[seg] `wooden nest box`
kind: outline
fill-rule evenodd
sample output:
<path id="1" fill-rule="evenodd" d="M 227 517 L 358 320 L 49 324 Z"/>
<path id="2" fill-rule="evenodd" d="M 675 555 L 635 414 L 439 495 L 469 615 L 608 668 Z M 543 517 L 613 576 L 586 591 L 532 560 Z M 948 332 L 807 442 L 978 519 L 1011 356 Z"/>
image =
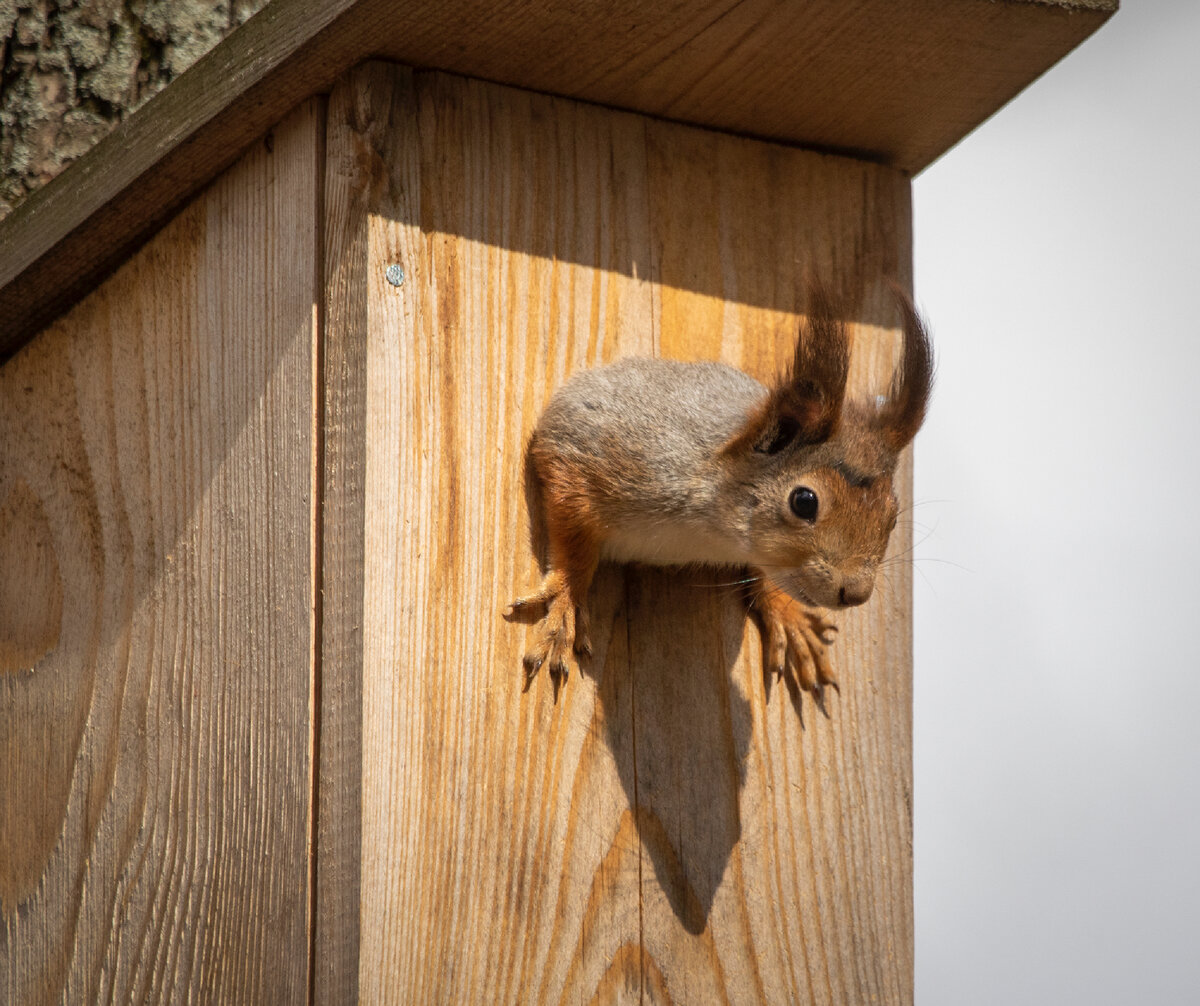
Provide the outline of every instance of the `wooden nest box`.
<path id="1" fill-rule="evenodd" d="M 577 369 L 628 354 L 720 359 L 768 377 L 791 348 L 810 270 L 854 294 L 855 383 L 867 387 L 891 370 L 898 323 L 885 283 L 911 284 L 910 178 L 1103 23 L 1116 0 L 847 0 L 516 3 L 276 0 L 0 225 L 0 1001 L 22 1003 L 119 1001 L 481 1003 L 911 1003 L 913 992 L 910 574 L 896 563 L 869 604 L 846 617 L 833 655 L 842 685 L 825 715 L 762 676 L 762 645 L 735 592 L 708 574 L 603 567 L 592 591 L 594 663 L 556 695 L 545 672 L 522 692 L 525 627 L 501 619 L 503 604 L 537 583 L 522 465 L 524 444 L 549 394 Z"/>

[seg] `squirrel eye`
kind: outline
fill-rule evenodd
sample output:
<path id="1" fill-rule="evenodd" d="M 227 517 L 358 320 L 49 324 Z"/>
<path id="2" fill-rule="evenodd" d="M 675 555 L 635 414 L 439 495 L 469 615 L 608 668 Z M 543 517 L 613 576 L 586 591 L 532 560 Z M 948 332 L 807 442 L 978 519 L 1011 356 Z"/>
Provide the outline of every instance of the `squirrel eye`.
<path id="1" fill-rule="evenodd" d="M 814 491 L 806 487 L 801 486 L 793 489 L 789 497 L 789 507 L 798 518 L 810 522 L 814 522 L 817 516 L 818 508 L 818 498 Z"/>

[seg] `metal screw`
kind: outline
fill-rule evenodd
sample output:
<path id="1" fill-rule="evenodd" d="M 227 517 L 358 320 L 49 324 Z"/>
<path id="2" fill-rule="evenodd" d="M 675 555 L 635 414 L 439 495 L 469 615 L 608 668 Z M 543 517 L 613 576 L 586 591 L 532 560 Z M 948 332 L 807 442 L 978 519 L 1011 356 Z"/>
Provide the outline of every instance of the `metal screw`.
<path id="1" fill-rule="evenodd" d="M 405 275 L 403 268 L 398 264 L 393 264 L 388 266 L 385 273 L 385 277 L 388 282 L 395 287 L 400 287 L 404 283 Z"/>

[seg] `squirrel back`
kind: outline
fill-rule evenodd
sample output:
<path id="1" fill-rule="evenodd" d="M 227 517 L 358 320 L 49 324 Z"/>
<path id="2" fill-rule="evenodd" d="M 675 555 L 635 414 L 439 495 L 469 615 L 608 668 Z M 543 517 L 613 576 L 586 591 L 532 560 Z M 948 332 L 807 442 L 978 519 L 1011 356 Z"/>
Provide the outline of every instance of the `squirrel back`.
<path id="1" fill-rule="evenodd" d="M 899 452 L 913 438 L 923 419 L 932 379 L 932 352 L 926 332 L 909 300 L 897 292 L 903 317 L 904 355 L 883 402 L 844 402 L 850 352 L 848 334 L 825 296 L 817 290 L 788 371 L 769 387 L 724 364 L 631 359 L 577 374 L 553 396 L 533 435 L 529 450 L 549 507 L 578 538 L 598 542 L 602 557 L 655 564 L 749 565 L 759 567 L 796 600 L 835 609 L 867 600 L 898 511 L 891 483 Z"/>

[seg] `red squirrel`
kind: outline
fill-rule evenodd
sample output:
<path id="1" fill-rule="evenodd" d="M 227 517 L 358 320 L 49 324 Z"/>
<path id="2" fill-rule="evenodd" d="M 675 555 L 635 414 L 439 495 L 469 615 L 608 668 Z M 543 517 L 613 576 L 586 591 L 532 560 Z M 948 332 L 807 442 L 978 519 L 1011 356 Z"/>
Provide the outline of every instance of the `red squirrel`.
<path id="1" fill-rule="evenodd" d="M 895 289 L 902 317 L 903 353 L 886 398 L 845 402 L 851 343 L 827 293 L 816 287 L 788 369 L 768 388 L 739 370 L 721 363 L 631 359 L 578 373 L 553 395 L 530 440 L 527 456 L 541 488 L 550 564 L 538 591 L 512 602 L 506 617 L 543 611 L 524 662 L 528 684 L 545 663 L 554 678 L 565 681 L 571 655 L 591 655 L 586 598 L 599 560 L 735 568 L 756 585 L 750 604 L 761 622 L 767 666 L 777 677 L 787 671 L 821 702 L 826 684 L 837 688 L 825 648 L 836 626 L 827 613 L 867 602 L 899 511 L 892 482 L 898 456 L 922 425 L 932 384 L 933 354 L 925 327 L 908 297 Z"/>

